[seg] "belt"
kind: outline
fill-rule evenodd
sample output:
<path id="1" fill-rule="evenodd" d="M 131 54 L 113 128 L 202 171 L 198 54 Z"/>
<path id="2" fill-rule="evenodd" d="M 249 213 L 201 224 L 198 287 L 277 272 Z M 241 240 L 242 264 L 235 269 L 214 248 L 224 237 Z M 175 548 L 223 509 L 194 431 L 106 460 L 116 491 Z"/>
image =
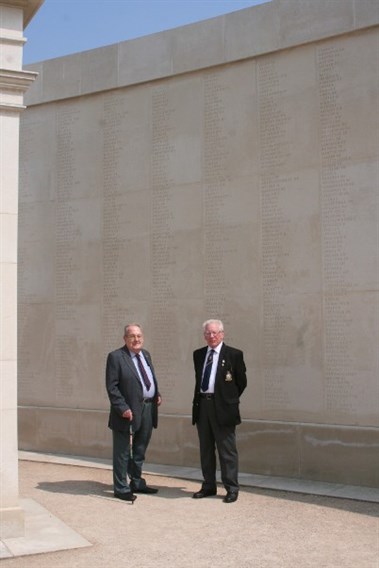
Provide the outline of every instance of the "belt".
<path id="1" fill-rule="evenodd" d="M 145 403 L 152 403 L 154 399 L 155 398 L 144 398 L 143 401 Z"/>
<path id="2" fill-rule="evenodd" d="M 200 398 L 205 398 L 203 399 L 209 400 L 214 399 L 214 393 L 200 393 Z"/>

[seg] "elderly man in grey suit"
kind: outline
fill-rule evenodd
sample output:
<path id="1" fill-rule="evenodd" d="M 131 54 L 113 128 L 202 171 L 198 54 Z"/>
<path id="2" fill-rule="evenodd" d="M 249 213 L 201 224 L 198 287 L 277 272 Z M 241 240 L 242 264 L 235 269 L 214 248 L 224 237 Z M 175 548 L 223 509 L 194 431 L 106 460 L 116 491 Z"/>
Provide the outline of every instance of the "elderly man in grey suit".
<path id="1" fill-rule="evenodd" d="M 232 503 L 237 501 L 239 489 L 238 478 L 238 454 L 236 444 L 235 428 L 241 421 L 239 409 L 239 398 L 247 386 L 246 369 L 242 350 L 227 346 L 224 342 L 224 330 L 223 323 L 219 320 L 210 319 L 203 323 L 204 336 L 207 346 L 194 351 L 193 356 L 196 380 L 194 396 L 192 421 L 197 427 L 199 437 L 201 466 L 204 479 L 200 490 L 193 494 L 193 498 L 198 499 L 210 496 L 216 495 L 216 446 L 218 453 L 221 471 L 221 478 L 226 491 L 224 503 Z"/>
<path id="2" fill-rule="evenodd" d="M 144 339 L 142 328 L 139 324 L 133 323 L 125 326 L 124 333 L 124 346 L 108 354 L 106 366 L 106 387 L 111 406 L 108 425 L 113 435 L 113 471 L 114 497 L 133 503 L 136 498 L 135 493 L 141 493 L 152 494 L 157 493 L 157 489 L 147 486 L 145 481 L 142 477 L 142 469 L 145 458 L 145 454 L 151 437 L 153 428 L 157 428 L 158 418 L 158 406 L 162 403 L 153 366 L 149 352 L 143 349 Z"/>

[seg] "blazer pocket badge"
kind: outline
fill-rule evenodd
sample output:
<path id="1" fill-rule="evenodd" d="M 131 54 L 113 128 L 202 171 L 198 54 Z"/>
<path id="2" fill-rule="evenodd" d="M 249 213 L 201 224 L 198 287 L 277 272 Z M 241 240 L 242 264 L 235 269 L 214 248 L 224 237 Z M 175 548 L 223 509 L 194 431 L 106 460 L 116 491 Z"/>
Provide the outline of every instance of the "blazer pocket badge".
<path id="1" fill-rule="evenodd" d="M 231 382 L 233 379 L 232 375 L 230 371 L 227 371 L 225 378 L 225 382 Z"/>

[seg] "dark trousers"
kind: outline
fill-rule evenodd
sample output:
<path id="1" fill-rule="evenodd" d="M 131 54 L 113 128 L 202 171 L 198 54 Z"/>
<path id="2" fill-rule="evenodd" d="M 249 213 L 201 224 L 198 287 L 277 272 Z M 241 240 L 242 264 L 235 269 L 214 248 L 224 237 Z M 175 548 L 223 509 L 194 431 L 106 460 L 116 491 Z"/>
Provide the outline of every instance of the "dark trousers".
<path id="1" fill-rule="evenodd" d="M 221 426 L 217 423 L 214 404 L 214 399 L 209 399 L 200 398 L 199 418 L 197 424 L 200 448 L 200 455 L 202 472 L 204 480 L 202 485 L 203 489 L 210 490 L 216 489 L 216 446 L 217 448 L 220 465 L 222 482 L 226 490 L 231 492 L 235 492 L 239 490 L 238 477 L 238 454 L 236 444 L 235 426 Z"/>
<path id="2" fill-rule="evenodd" d="M 130 492 L 133 489 L 142 489 L 146 486 L 146 482 L 142 477 L 142 469 L 147 449 L 152 433 L 152 407 L 151 403 L 143 403 L 142 418 L 139 430 L 133 433 L 133 438 L 132 453 L 130 450 L 130 435 L 129 431 L 122 432 L 113 430 L 113 473 L 114 493 L 120 493 Z"/>

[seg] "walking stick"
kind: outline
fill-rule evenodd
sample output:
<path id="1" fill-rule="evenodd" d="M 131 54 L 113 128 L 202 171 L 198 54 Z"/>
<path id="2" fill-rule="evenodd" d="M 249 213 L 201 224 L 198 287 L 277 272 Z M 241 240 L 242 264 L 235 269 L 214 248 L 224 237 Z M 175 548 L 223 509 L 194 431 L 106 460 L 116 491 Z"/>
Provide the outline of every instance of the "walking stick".
<path id="1" fill-rule="evenodd" d="M 132 460 L 133 460 L 133 430 L 132 423 L 130 423 L 129 430 L 129 459 Z M 134 501 L 132 501 L 132 504 L 134 504 Z"/>
<path id="2" fill-rule="evenodd" d="M 133 428 L 131 423 L 130 422 L 129 433 L 129 457 L 132 461 L 133 457 Z"/>

